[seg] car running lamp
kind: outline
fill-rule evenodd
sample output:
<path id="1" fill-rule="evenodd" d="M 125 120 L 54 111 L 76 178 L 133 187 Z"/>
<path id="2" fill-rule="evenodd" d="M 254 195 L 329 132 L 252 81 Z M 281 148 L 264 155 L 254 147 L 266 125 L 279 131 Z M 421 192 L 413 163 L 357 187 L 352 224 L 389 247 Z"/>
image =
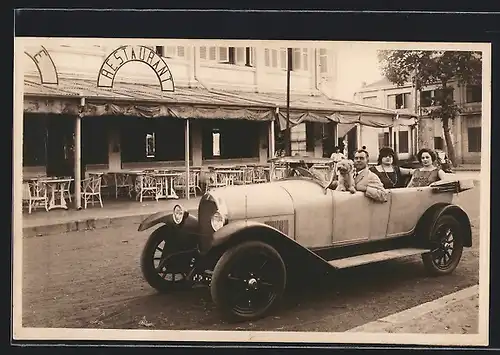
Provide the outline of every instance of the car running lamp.
<path id="1" fill-rule="evenodd" d="M 180 224 L 183 222 L 184 216 L 184 209 L 179 205 L 175 205 L 173 209 L 173 220 L 175 224 Z"/>
<path id="2" fill-rule="evenodd" d="M 217 211 L 212 215 L 211 220 L 211 225 L 213 230 L 216 231 L 223 227 L 225 223 L 225 219 L 223 215 L 218 211 Z"/>

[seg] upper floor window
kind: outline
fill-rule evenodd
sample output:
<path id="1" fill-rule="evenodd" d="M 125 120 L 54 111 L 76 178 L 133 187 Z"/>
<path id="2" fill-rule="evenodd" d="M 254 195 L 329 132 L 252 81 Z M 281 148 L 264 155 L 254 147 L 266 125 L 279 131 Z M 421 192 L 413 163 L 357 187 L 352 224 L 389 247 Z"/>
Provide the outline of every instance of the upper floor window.
<path id="1" fill-rule="evenodd" d="M 440 102 L 442 102 L 444 98 L 443 91 L 442 89 L 434 89 L 436 90 L 431 90 L 421 91 L 420 96 L 420 106 L 423 107 L 436 106 L 440 105 Z M 453 88 L 448 87 L 447 90 L 448 99 L 453 99 Z"/>
<path id="2" fill-rule="evenodd" d="M 482 101 L 482 89 L 480 85 L 471 85 L 466 87 L 466 101 L 467 103 L 480 102 Z"/>
<path id="3" fill-rule="evenodd" d="M 410 108 L 411 106 L 411 93 L 401 93 L 403 94 L 398 94 L 388 95 L 387 98 L 387 107 L 390 109 L 399 109 Z"/>
<path id="4" fill-rule="evenodd" d="M 371 106 L 377 106 L 378 102 L 378 97 L 376 96 L 368 96 L 363 98 L 362 100 L 363 104 Z"/>
<path id="5" fill-rule="evenodd" d="M 200 59 L 207 61 L 229 64 L 245 66 L 254 66 L 254 62 L 255 54 L 254 48 L 250 47 L 210 47 L 202 46 L 199 50 L 200 55 Z"/>
<path id="6" fill-rule="evenodd" d="M 319 51 L 319 72 L 323 74 L 328 72 L 328 54 L 326 49 L 322 48 Z"/>
<path id="7" fill-rule="evenodd" d="M 155 50 L 158 55 L 162 57 L 171 58 L 179 58 L 184 59 L 186 56 L 186 51 L 184 46 L 156 46 Z"/>
<path id="8" fill-rule="evenodd" d="M 287 48 L 274 49 L 266 48 L 264 50 L 264 64 L 266 67 L 279 68 L 285 70 L 287 69 Z M 309 66 L 309 52 L 308 48 L 292 48 L 292 55 L 291 70 L 296 71 L 307 71 Z"/>

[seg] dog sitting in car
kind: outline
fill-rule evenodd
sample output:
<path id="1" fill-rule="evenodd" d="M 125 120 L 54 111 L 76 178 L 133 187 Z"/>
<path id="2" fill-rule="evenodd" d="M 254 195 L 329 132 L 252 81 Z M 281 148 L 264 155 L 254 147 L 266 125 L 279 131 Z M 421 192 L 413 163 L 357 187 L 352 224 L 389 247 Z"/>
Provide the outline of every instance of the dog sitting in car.
<path id="1" fill-rule="evenodd" d="M 346 159 L 341 159 L 336 165 L 335 172 L 337 176 L 337 181 L 334 181 L 334 185 L 336 185 L 335 191 L 348 191 L 351 193 L 356 193 L 354 178 L 354 164 L 352 160 Z"/>

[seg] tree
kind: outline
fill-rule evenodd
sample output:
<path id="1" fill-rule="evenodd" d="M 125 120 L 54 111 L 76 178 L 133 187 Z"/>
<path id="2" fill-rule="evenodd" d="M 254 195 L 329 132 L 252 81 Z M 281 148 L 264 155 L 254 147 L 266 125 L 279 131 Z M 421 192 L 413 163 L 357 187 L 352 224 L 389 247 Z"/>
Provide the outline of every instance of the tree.
<path id="1" fill-rule="evenodd" d="M 451 137 L 450 121 L 454 119 L 462 110 L 453 99 L 453 88 L 449 86 L 450 82 L 457 81 L 459 85 L 480 85 L 482 77 L 482 60 L 480 52 L 464 51 L 419 51 L 397 50 L 383 50 L 378 52 L 378 59 L 382 73 L 392 82 L 400 86 L 411 82 L 418 92 L 427 85 L 438 84 L 440 88 L 434 98 L 430 108 L 424 111 L 429 117 L 441 119 L 448 155 L 454 166 L 457 166 L 455 151 Z"/>

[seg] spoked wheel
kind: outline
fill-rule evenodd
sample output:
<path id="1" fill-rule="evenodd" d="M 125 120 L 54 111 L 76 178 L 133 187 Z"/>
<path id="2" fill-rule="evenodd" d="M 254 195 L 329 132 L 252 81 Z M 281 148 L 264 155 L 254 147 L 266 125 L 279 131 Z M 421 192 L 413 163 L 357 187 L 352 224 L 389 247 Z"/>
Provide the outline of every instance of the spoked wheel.
<path id="1" fill-rule="evenodd" d="M 454 271 L 460 261 L 463 249 L 463 239 L 460 227 L 460 223 L 452 216 L 446 215 L 439 218 L 431 234 L 431 252 L 421 255 L 426 268 L 431 274 L 438 275 L 448 274 Z"/>
<path id="2" fill-rule="evenodd" d="M 268 313 L 282 295 L 286 284 L 286 271 L 284 263 L 278 252 L 268 244 L 256 241 L 249 241 L 236 246 L 225 252 L 216 264 L 211 283 L 211 293 L 213 301 L 226 316 L 233 320 L 248 320 L 260 318 Z"/>
<path id="3" fill-rule="evenodd" d="M 188 275 L 194 266 L 196 254 L 193 250 L 180 248 L 175 242 L 174 237 L 168 228 L 161 227 L 153 232 L 146 243 L 141 256 L 141 269 L 144 277 L 151 286 L 160 292 L 169 292 L 185 288 L 191 285 Z"/>

